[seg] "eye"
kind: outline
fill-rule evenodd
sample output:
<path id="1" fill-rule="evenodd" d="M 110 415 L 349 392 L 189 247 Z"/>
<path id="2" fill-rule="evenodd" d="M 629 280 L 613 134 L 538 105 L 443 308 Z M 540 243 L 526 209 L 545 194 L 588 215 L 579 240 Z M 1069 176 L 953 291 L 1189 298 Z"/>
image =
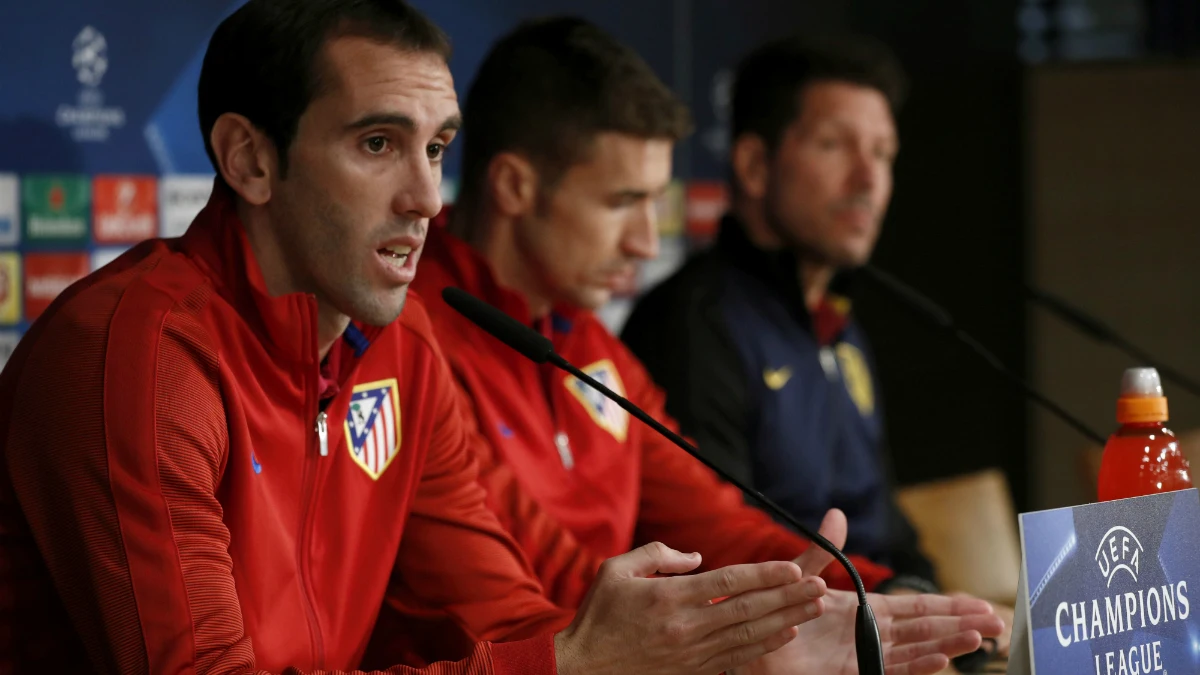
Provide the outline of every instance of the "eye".
<path id="1" fill-rule="evenodd" d="M 823 150 L 832 150 L 837 149 L 840 145 L 839 139 L 832 137 L 823 137 L 818 139 L 817 143 L 819 148 Z"/>
<path id="2" fill-rule="evenodd" d="M 444 155 L 446 147 L 445 144 L 435 143 L 427 146 L 427 155 L 430 160 L 439 160 Z"/>
<path id="3" fill-rule="evenodd" d="M 366 147 L 371 154 L 382 154 L 387 148 L 388 142 L 386 137 L 382 136 L 375 136 L 365 140 Z"/>

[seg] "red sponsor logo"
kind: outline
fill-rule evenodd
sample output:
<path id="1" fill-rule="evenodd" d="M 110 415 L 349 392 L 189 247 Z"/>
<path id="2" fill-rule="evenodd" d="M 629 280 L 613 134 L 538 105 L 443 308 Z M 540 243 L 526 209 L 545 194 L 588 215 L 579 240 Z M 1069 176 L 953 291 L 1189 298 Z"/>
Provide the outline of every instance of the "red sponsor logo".
<path id="1" fill-rule="evenodd" d="M 96 241 L 104 243 L 134 243 L 156 236 L 158 227 L 157 182 L 154 177 L 138 176 L 97 176 L 93 183 L 93 213 L 94 233 Z"/>
<path id="2" fill-rule="evenodd" d="M 703 241 L 710 240 L 715 237 L 720 220 L 728 208 L 729 198 L 726 183 L 717 181 L 697 181 L 688 184 L 686 198 L 686 232 L 689 238 Z"/>
<path id="3" fill-rule="evenodd" d="M 62 210 L 65 205 L 65 191 L 62 185 L 55 183 L 50 189 L 48 197 L 49 205 L 52 211 L 57 212 Z"/>
<path id="4" fill-rule="evenodd" d="M 87 253 L 31 253 L 25 255 L 24 268 L 24 289 L 26 318 L 31 321 L 37 318 L 63 290 L 89 273 L 90 262 Z"/>

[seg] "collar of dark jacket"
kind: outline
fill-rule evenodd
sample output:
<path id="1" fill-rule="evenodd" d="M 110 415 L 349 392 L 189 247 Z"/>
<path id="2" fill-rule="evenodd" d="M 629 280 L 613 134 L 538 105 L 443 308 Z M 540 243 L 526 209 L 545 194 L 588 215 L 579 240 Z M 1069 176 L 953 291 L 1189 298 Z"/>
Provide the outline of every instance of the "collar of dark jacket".
<path id="1" fill-rule="evenodd" d="M 733 214 L 727 213 L 721 220 L 716 246 L 717 250 L 735 267 L 765 283 L 772 290 L 780 295 L 805 327 L 812 331 L 812 315 L 805 302 L 799 280 L 799 270 L 801 262 L 795 252 L 789 249 L 767 250 L 757 247 L 747 236 L 743 223 Z M 837 273 L 831 282 L 825 301 L 843 308 L 844 314 L 849 315 L 855 276 L 854 271 L 844 270 Z"/>

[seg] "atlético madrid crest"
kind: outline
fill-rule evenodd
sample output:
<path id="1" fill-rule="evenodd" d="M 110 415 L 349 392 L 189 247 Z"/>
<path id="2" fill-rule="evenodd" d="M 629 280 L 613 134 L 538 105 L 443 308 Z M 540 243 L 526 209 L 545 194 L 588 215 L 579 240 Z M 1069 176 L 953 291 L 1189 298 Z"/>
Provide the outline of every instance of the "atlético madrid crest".
<path id="1" fill-rule="evenodd" d="M 583 406 L 596 424 L 610 433 L 620 442 L 626 441 L 629 419 L 628 413 L 617 404 L 587 384 L 570 375 L 564 379 L 565 386 Z M 605 359 L 581 368 L 582 371 L 621 396 L 626 396 L 622 381 L 612 360 Z"/>
<path id="2" fill-rule="evenodd" d="M 377 479 L 386 469 L 398 452 L 401 439 L 401 418 L 398 400 L 398 381 L 393 378 L 354 386 L 349 407 L 344 425 L 348 450 L 353 460 L 373 479 Z"/>

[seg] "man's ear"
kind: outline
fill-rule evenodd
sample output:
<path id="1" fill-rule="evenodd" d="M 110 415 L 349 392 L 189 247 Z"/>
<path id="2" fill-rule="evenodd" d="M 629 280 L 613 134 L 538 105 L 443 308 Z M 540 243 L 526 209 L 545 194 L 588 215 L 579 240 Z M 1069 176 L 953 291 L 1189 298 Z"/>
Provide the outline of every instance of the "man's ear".
<path id="1" fill-rule="evenodd" d="M 487 174 L 487 190 L 494 208 L 504 216 L 515 217 L 531 212 L 536 206 L 538 183 L 539 178 L 536 170 L 528 159 L 521 155 L 509 151 L 495 156 L 489 164 Z"/>
<path id="2" fill-rule="evenodd" d="M 769 168 L 769 154 L 764 139 L 756 133 L 744 133 L 735 140 L 731 154 L 731 164 L 736 184 L 744 195 L 752 199 L 759 200 L 764 199 L 767 191 Z"/>
<path id="3" fill-rule="evenodd" d="M 225 113 L 216 120 L 210 135 L 210 140 L 218 166 L 219 173 L 227 184 L 244 200 L 251 205 L 260 206 L 270 200 L 272 181 L 279 169 L 278 156 L 273 142 L 244 116 L 233 113 Z"/>

